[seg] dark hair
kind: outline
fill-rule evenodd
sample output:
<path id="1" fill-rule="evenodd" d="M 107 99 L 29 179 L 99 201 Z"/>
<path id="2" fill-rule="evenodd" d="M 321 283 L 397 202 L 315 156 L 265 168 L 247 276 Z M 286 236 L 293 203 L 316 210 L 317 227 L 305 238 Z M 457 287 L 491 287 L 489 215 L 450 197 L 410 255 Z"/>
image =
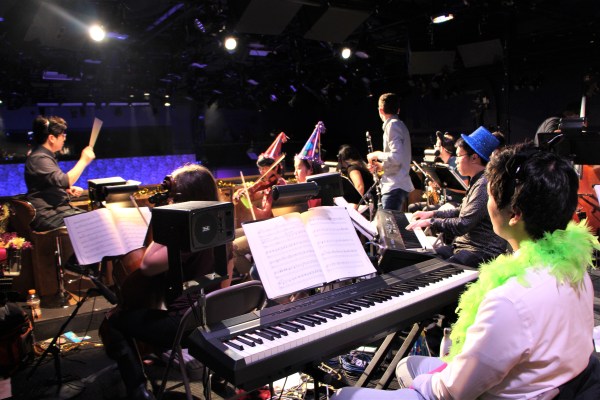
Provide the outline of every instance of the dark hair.
<path id="1" fill-rule="evenodd" d="M 319 174 L 323 172 L 323 168 L 321 164 L 317 162 L 310 160 L 299 158 L 297 158 L 307 170 L 312 170 L 312 174 Z"/>
<path id="2" fill-rule="evenodd" d="M 476 153 L 472 147 L 461 137 L 459 137 L 455 145 L 456 148 L 461 148 L 470 156 Z M 495 131 L 491 133 L 499 142 L 498 147 L 491 153 L 493 154 L 504 146 L 505 140 L 503 133 L 500 131 Z M 485 166 L 489 163 L 481 157 L 479 157 L 483 166 Z"/>
<path id="3" fill-rule="evenodd" d="M 454 152 L 454 148 L 456 143 L 456 137 L 453 135 L 447 132 L 443 133 L 441 131 L 437 131 L 436 134 L 437 139 L 439 139 L 441 144 L 441 147 L 445 149 L 447 152 L 452 154 Z"/>
<path id="4" fill-rule="evenodd" d="M 174 202 L 197 201 L 214 201 L 218 200 L 218 189 L 214 178 L 211 172 L 205 166 L 194 164 L 187 164 L 173 171 L 172 176 L 173 185 L 172 189 L 172 195 Z"/>
<path id="5" fill-rule="evenodd" d="M 347 144 L 344 144 L 340 146 L 338 153 L 338 162 L 345 161 L 349 163 L 349 164 L 353 164 L 368 168 L 366 164 L 357 150 L 353 147 Z M 339 165 L 340 170 L 342 165 Z"/>
<path id="6" fill-rule="evenodd" d="M 545 232 L 552 232 L 558 229 L 565 229 L 568 223 L 572 218 L 577 206 L 578 176 L 569 162 L 553 153 L 537 149 L 530 141 L 510 146 L 494 152 L 486 170 L 491 195 L 494 199 L 499 209 L 504 209 L 509 206 L 511 210 L 520 210 L 525 224 L 525 229 L 533 239 L 540 239 Z"/>
<path id="7" fill-rule="evenodd" d="M 57 116 L 53 116 L 47 117 L 39 115 L 34 119 L 33 126 L 33 136 L 36 143 L 41 144 L 45 143 L 49 135 L 52 135 L 56 137 L 65 132 L 67 128 L 67 122 L 62 118 Z"/>
<path id="8" fill-rule="evenodd" d="M 393 93 L 386 93 L 381 95 L 378 102 L 378 106 L 382 109 L 385 114 L 397 114 L 399 110 L 399 99 L 397 95 Z"/>
<path id="9" fill-rule="evenodd" d="M 270 157 L 266 157 L 261 155 L 258 159 L 256 165 L 257 163 L 257 167 L 268 167 L 272 166 L 275 162 L 276 160 Z M 284 170 L 283 161 L 278 164 L 279 165 L 275 168 L 275 172 L 279 173 L 281 176 L 284 172 Z"/>

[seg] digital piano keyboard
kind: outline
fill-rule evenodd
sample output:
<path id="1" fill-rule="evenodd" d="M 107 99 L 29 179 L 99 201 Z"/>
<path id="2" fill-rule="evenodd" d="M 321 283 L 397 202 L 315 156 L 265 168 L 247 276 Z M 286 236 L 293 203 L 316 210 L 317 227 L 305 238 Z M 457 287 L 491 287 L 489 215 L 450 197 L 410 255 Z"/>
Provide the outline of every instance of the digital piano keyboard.
<path id="1" fill-rule="evenodd" d="M 476 270 L 437 259 L 433 259 L 329 291 L 316 294 L 289 304 L 275 306 L 227 320 L 208 328 L 197 328 L 188 339 L 190 354 L 202 362 L 212 370 L 238 387 L 252 388 L 269 383 L 298 371 L 314 362 L 330 356 L 341 354 L 354 347 L 375 341 L 385 336 L 429 317 L 442 308 L 457 300 L 466 283 L 475 280 L 478 274 Z"/>

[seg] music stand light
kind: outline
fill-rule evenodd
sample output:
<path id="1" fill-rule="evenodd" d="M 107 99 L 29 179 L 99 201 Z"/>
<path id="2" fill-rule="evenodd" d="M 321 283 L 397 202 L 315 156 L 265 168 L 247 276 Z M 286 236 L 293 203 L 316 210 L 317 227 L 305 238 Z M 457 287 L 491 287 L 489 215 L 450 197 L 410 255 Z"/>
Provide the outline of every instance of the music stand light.
<path id="1" fill-rule="evenodd" d="M 319 195 L 319 188 L 316 182 L 305 182 L 307 183 L 302 183 L 283 185 L 275 185 L 272 190 L 273 202 L 273 207 L 278 207 L 299 204 L 305 203 Z"/>
<path id="2" fill-rule="evenodd" d="M 317 184 L 319 188 L 319 193 L 317 198 L 321 198 L 321 204 L 324 206 L 333 206 L 334 204 L 333 198 L 345 195 L 344 193 L 341 174 L 337 172 L 331 173 L 324 173 L 307 176 L 307 182 L 313 182 Z"/>

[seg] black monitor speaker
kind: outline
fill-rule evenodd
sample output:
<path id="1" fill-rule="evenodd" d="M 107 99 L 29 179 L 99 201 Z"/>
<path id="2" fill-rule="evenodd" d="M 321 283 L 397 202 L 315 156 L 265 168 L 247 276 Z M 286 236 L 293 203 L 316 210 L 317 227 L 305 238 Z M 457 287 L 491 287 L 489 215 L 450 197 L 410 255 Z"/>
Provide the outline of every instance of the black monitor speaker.
<path id="1" fill-rule="evenodd" d="M 158 243 L 184 251 L 194 252 L 224 244 L 233 240 L 235 236 L 233 204 L 229 202 L 211 201 L 189 201 L 160 207 L 156 207 L 152 209 L 153 240 Z"/>

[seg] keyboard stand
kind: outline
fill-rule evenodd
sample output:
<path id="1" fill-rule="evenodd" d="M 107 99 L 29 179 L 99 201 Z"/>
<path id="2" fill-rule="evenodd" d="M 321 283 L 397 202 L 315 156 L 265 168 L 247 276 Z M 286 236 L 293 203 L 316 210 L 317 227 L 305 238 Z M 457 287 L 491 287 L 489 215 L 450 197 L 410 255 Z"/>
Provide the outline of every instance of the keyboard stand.
<path id="1" fill-rule="evenodd" d="M 377 389 L 387 390 L 391 382 L 395 377 L 395 370 L 397 365 L 400 360 L 408 355 L 424 328 L 424 324 L 422 323 L 415 323 L 408 334 L 404 339 L 400 348 L 375 387 Z M 400 332 L 394 332 L 387 336 L 377 350 L 371 361 L 361 376 L 356 382 L 355 387 L 366 387 L 373 377 L 375 373 L 383 363 L 393 344 L 397 338 L 400 338 Z"/>

